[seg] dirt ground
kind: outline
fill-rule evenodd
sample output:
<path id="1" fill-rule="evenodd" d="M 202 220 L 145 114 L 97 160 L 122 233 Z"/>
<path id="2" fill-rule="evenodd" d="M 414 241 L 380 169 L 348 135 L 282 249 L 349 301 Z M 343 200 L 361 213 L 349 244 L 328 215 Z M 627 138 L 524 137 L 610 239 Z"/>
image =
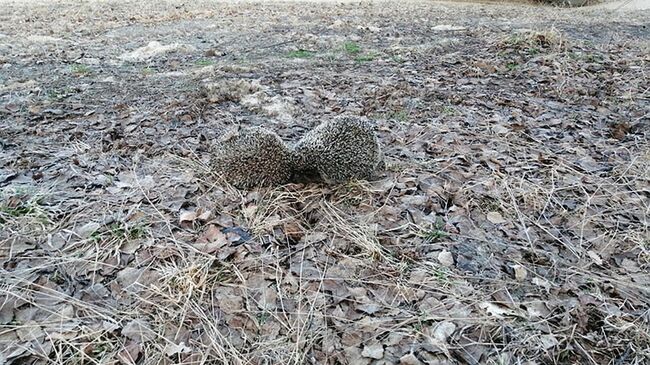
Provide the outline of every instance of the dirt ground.
<path id="1" fill-rule="evenodd" d="M 310 2 L 220 3 L 204 1 L 0 1 L 0 364 L 648 364 L 650 360 L 650 115 L 650 11 L 594 8 L 568 9 L 529 6 L 431 2 Z M 242 192 L 227 185 L 209 169 L 214 140 L 230 125 L 264 125 L 291 144 L 320 122 L 341 114 L 366 116 L 376 123 L 388 167 L 380 180 L 332 186 L 296 184 Z"/>

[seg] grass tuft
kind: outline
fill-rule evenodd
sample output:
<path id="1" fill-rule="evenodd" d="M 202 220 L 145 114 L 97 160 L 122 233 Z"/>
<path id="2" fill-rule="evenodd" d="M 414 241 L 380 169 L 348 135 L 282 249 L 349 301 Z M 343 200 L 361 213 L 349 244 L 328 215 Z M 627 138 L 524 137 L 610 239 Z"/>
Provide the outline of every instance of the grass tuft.
<path id="1" fill-rule="evenodd" d="M 297 58 L 304 59 L 313 57 L 315 53 L 311 51 L 302 49 L 297 49 L 299 50 L 290 51 L 287 55 L 287 57 L 292 58 Z"/>
<path id="2" fill-rule="evenodd" d="M 349 54 L 350 55 L 356 55 L 360 53 L 361 52 L 361 48 L 357 43 L 353 42 L 345 42 L 343 46 L 345 52 Z"/>
<path id="3" fill-rule="evenodd" d="M 376 56 L 376 54 L 372 53 L 364 53 L 366 54 L 361 54 L 356 57 L 355 56 L 355 61 L 359 63 L 368 62 L 375 60 Z"/>
<path id="4" fill-rule="evenodd" d="M 70 66 L 70 70 L 73 74 L 80 75 L 84 75 L 88 74 L 92 71 L 90 67 L 86 65 L 82 64 L 74 64 Z"/>

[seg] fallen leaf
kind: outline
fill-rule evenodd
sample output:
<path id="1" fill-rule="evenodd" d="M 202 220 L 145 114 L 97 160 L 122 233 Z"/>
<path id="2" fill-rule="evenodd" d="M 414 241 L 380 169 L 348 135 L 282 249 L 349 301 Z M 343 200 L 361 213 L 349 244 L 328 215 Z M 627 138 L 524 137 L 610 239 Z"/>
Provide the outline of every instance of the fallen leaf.
<path id="1" fill-rule="evenodd" d="M 209 220 L 212 214 L 213 213 L 209 210 L 204 210 L 203 208 L 199 208 L 196 213 L 196 219 L 200 221 L 204 222 Z"/>
<path id="2" fill-rule="evenodd" d="M 157 334 L 153 331 L 150 327 L 146 320 L 141 319 L 137 319 L 129 322 L 122 328 L 121 334 L 139 343 L 153 340 Z"/>
<path id="3" fill-rule="evenodd" d="M 532 279 L 532 283 L 536 285 L 540 286 L 549 291 L 552 286 L 552 284 L 548 281 L 544 279 L 539 277 L 536 277 Z"/>
<path id="4" fill-rule="evenodd" d="M 192 246 L 201 252 L 206 253 L 212 253 L 229 244 L 230 244 L 227 235 L 222 232 L 217 226 L 213 225 L 209 225 L 203 233 Z"/>
<path id="5" fill-rule="evenodd" d="M 366 345 L 363 350 L 361 354 L 364 357 L 376 359 L 380 359 L 383 358 L 384 354 L 384 349 L 382 344 L 376 343 L 374 344 Z"/>
<path id="6" fill-rule="evenodd" d="M 452 253 L 446 250 L 442 250 L 438 255 L 438 260 L 441 264 L 442 265 L 446 267 L 452 267 L 454 263 L 454 259 Z"/>
<path id="7" fill-rule="evenodd" d="M 424 364 L 412 353 L 408 353 L 410 354 L 405 355 L 400 358 L 400 365 L 420 365 Z"/>
<path id="8" fill-rule="evenodd" d="M 623 268 L 629 273 L 636 273 L 641 271 L 640 267 L 638 266 L 636 262 L 630 259 L 626 258 L 624 259 L 623 259 L 620 265 Z"/>
<path id="9" fill-rule="evenodd" d="M 5 325 L 10 322 L 11 322 L 14 316 L 14 311 L 16 302 L 16 298 L 12 296 L 2 295 L 4 296 L 0 296 L 0 325 Z"/>
<path id="10" fill-rule="evenodd" d="M 349 364 L 361 365 L 370 364 L 371 360 L 367 358 L 362 356 L 361 351 L 358 347 L 354 346 L 344 347 L 345 358 Z"/>
<path id="11" fill-rule="evenodd" d="M 121 364 L 127 365 L 131 365 L 136 364 L 141 351 L 141 347 L 139 343 L 134 341 L 128 341 L 125 345 L 123 349 L 116 355 Z"/>
<path id="12" fill-rule="evenodd" d="M 499 212 L 493 212 L 495 211 L 487 213 L 487 220 L 494 224 L 501 224 L 507 222 L 502 216 Z"/>
<path id="13" fill-rule="evenodd" d="M 445 321 L 437 324 L 433 331 L 433 335 L 435 339 L 443 343 L 447 343 L 449 337 L 456 331 L 456 326 L 453 322 L 449 321 Z"/>
<path id="14" fill-rule="evenodd" d="M 192 211 L 184 211 L 180 214 L 179 221 L 181 227 L 188 228 L 192 226 L 193 222 L 197 219 L 197 215 L 196 212 Z"/>
<path id="15" fill-rule="evenodd" d="M 517 264 L 512 266 L 515 275 L 515 279 L 520 282 L 525 280 L 527 276 L 527 270 L 521 265 Z"/>
<path id="16" fill-rule="evenodd" d="M 259 208 L 255 205 L 251 205 L 244 208 L 242 208 L 242 213 L 245 217 L 250 218 L 254 217 L 254 216 Z"/>
<path id="17" fill-rule="evenodd" d="M 237 244 L 246 242 L 252 239 L 252 237 L 250 233 L 244 229 L 240 227 L 228 227 L 223 230 L 227 237 L 229 242 Z"/>
<path id="18" fill-rule="evenodd" d="M 181 353 L 188 353 L 192 350 L 191 349 L 190 347 L 186 346 L 184 342 L 178 343 L 180 344 L 169 343 L 165 346 L 164 353 L 168 356 L 172 356 Z"/>
<path id="19" fill-rule="evenodd" d="M 283 230 L 286 236 L 291 240 L 295 242 L 301 241 L 300 240 L 305 234 L 304 229 L 298 223 L 294 221 L 291 221 L 284 224 Z"/>
<path id="20" fill-rule="evenodd" d="M 382 307 L 379 305 L 375 303 L 368 303 L 366 304 L 356 305 L 356 309 L 367 314 L 371 314 L 371 315 L 379 311 Z"/>
<path id="21" fill-rule="evenodd" d="M 514 316 L 516 315 L 515 311 L 499 305 L 489 302 L 483 302 L 479 304 L 479 307 L 485 310 L 489 314 L 497 318 L 502 319 L 507 315 L 510 316 Z"/>
<path id="22" fill-rule="evenodd" d="M 76 234 L 81 238 L 84 239 L 89 237 L 95 232 L 101 228 L 101 224 L 96 222 L 90 222 L 80 227 L 76 230 Z"/>
<path id="23" fill-rule="evenodd" d="M 231 288 L 220 288 L 214 291 L 214 296 L 216 299 L 218 304 L 218 308 L 226 314 L 231 315 L 235 314 L 241 311 L 243 306 L 243 300 L 242 296 L 237 293 Z"/>
<path id="24" fill-rule="evenodd" d="M 551 334 L 548 334 L 544 335 L 540 335 L 539 338 L 539 342 L 542 348 L 546 350 L 547 350 L 559 344 L 559 342 L 555 337 L 555 336 Z"/>
<path id="25" fill-rule="evenodd" d="M 42 342 L 41 341 L 45 335 L 40 325 L 36 322 L 32 321 L 28 321 L 28 322 L 21 324 L 21 326 L 16 329 L 16 333 L 19 339 L 25 342 L 35 341 Z"/>
<path id="26" fill-rule="evenodd" d="M 545 303 L 541 301 L 537 301 L 535 302 L 531 302 L 524 305 L 529 316 L 532 320 L 536 320 L 542 318 L 546 318 L 550 313 L 550 311 Z"/>
<path id="27" fill-rule="evenodd" d="M 601 258 L 597 253 L 592 250 L 589 250 L 588 252 L 587 250 L 587 254 L 592 260 L 596 265 L 602 266 L 603 262 Z"/>
<path id="28" fill-rule="evenodd" d="M 610 126 L 610 132 L 612 137 L 616 139 L 623 140 L 630 131 L 630 124 L 624 121 L 619 123 L 615 123 Z"/>
<path id="29" fill-rule="evenodd" d="M 496 124 L 491 127 L 491 129 L 498 135 L 505 135 L 510 132 L 510 129 L 504 126 L 499 124 Z"/>

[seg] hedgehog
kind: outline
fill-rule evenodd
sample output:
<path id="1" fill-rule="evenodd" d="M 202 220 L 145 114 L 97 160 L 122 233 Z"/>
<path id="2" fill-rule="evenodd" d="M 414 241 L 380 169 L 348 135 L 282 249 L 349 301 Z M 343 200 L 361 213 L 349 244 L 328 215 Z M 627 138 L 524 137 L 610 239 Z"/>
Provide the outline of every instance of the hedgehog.
<path id="1" fill-rule="evenodd" d="M 227 132 L 218 140 L 211 162 L 214 171 L 235 187 L 244 189 L 256 186 L 272 186 L 284 184 L 291 179 L 293 168 L 293 159 L 291 150 L 276 133 L 261 127 L 241 127 Z"/>
<path id="2" fill-rule="evenodd" d="M 369 180 L 376 176 L 379 171 L 384 168 L 383 156 L 378 139 L 371 123 L 364 119 L 351 117 L 339 117 L 323 123 L 307 133 L 293 148 L 293 180 L 304 181 L 320 181 L 330 184 L 342 183 L 352 180 Z"/>

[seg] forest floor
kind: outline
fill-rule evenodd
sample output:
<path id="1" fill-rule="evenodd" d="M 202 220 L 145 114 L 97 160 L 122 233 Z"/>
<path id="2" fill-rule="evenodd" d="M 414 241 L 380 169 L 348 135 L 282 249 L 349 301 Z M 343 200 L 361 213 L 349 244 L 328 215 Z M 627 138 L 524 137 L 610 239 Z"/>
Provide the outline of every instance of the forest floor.
<path id="1" fill-rule="evenodd" d="M 568 9 L 532 6 L 430 2 L 314 2 L 216 3 L 208 1 L 0 1 L 0 364 L 647 364 L 650 360 L 650 66 L 650 12 L 596 8 Z M 316 124 L 340 114 L 365 116 L 375 122 L 387 160 L 387 171 L 376 181 L 331 186 L 296 184 L 242 191 L 220 183 L 207 164 L 215 140 L 229 125 L 265 125 L 291 144 Z"/>

